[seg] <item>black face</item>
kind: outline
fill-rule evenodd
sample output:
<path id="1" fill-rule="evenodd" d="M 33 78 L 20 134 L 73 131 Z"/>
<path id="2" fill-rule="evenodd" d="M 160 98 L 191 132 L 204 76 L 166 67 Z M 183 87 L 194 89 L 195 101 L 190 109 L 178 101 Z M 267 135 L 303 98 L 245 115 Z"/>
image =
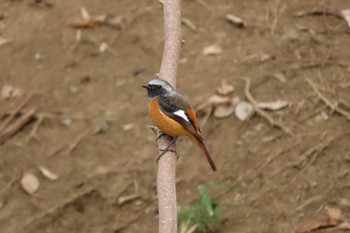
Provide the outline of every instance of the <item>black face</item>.
<path id="1" fill-rule="evenodd" d="M 151 98 L 165 94 L 165 90 L 166 91 L 161 85 L 153 85 L 147 84 L 149 85 L 141 86 L 145 88 L 146 88 L 148 92 L 148 96 Z"/>

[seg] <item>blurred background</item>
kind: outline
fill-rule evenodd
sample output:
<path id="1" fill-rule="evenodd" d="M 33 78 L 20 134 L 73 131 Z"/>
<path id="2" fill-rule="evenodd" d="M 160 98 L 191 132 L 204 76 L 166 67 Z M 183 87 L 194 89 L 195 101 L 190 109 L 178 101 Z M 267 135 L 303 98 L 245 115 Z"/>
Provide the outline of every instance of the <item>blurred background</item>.
<path id="1" fill-rule="evenodd" d="M 203 219 L 199 222 L 186 220 L 196 231 L 227 232 L 306 232 L 323 226 L 335 230 L 347 223 L 350 213 L 349 179 L 350 149 L 349 139 L 350 101 L 349 12 L 350 0 L 312 1 L 292 0 L 240 1 L 182 0 L 182 29 L 184 44 L 182 49 L 177 82 L 178 91 L 197 109 L 208 147 L 218 168 L 218 172 L 213 173 L 198 148 L 185 139 L 178 139 L 177 190 L 179 206 L 191 205 L 195 200 L 208 198 L 219 219 Z M 156 232 L 158 225 L 156 190 L 157 149 L 147 112 L 147 94 L 140 86 L 152 79 L 159 70 L 163 45 L 163 17 L 161 5 L 155 0 L 82 1 L 78 0 L 0 0 L 0 229 L 1 233 L 74 232 Z"/>

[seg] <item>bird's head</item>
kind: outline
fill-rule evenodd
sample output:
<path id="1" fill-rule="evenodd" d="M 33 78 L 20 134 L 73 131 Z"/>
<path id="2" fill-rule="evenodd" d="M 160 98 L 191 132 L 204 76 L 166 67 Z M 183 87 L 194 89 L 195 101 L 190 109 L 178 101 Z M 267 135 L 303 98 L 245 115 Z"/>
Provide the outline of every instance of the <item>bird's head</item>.
<path id="1" fill-rule="evenodd" d="M 171 85 L 171 84 L 164 80 L 160 79 L 152 79 L 147 85 L 143 85 L 142 87 L 147 89 L 149 98 L 152 98 L 163 95 L 171 95 L 177 92 L 174 89 Z"/>

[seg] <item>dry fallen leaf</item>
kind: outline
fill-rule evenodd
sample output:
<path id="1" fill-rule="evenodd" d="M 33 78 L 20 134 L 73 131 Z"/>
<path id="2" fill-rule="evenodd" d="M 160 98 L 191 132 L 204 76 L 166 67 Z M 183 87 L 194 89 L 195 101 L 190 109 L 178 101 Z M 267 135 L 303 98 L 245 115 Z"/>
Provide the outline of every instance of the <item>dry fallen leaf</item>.
<path id="1" fill-rule="evenodd" d="M 134 124 L 130 123 L 123 125 L 123 130 L 126 131 L 130 130 L 130 129 L 134 128 Z"/>
<path id="2" fill-rule="evenodd" d="M 227 105 L 220 105 L 215 107 L 214 114 L 215 117 L 220 119 L 221 118 L 225 118 L 229 116 L 235 112 L 235 106 L 231 104 L 230 105 L 226 104 Z"/>
<path id="3" fill-rule="evenodd" d="M 22 178 L 20 182 L 22 187 L 28 194 L 33 195 L 38 189 L 40 185 L 40 183 L 37 177 L 34 175 L 30 173 L 25 173 Z"/>
<path id="4" fill-rule="evenodd" d="M 274 111 L 282 109 L 288 106 L 289 104 L 289 102 L 288 101 L 278 100 L 277 101 L 269 102 L 259 102 L 258 105 L 259 108 L 264 109 L 270 110 Z"/>
<path id="5" fill-rule="evenodd" d="M 222 53 L 223 51 L 217 44 L 213 44 L 213 45 L 208 46 L 203 49 L 202 54 L 205 55 L 218 55 Z"/>
<path id="6" fill-rule="evenodd" d="M 89 19 L 91 17 L 89 13 L 86 8 L 82 7 L 81 6 L 80 11 L 81 15 L 83 19 Z"/>
<path id="7" fill-rule="evenodd" d="M 124 27 L 124 18 L 121 16 L 107 15 L 106 20 L 105 18 L 104 24 L 117 29 L 123 29 Z"/>
<path id="8" fill-rule="evenodd" d="M 346 10 L 342 10 L 341 13 L 344 17 L 349 27 L 350 27 L 350 9 L 344 9 Z"/>
<path id="9" fill-rule="evenodd" d="M 106 51 L 108 47 L 108 44 L 106 42 L 102 42 L 99 47 L 99 52 L 102 53 Z"/>
<path id="10" fill-rule="evenodd" d="M 234 91 L 234 87 L 232 85 L 228 84 L 226 80 L 224 78 L 222 81 L 221 79 L 221 83 L 220 87 L 217 88 L 217 90 L 218 94 L 223 95 L 227 95 L 233 92 Z"/>
<path id="11" fill-rule="evenodd" d="M 19 88 L 15 88 L 13 92 L 12 93 L 12 97 L 20 97 L 24 94 L 23 90 Z"/>
<path id="12" fill-rule="evenodd" d="M 350 201 L 348 199 L 344 198 L 339 198 L 338 202 L 340 206 L 342 206 L 346 208 L 350 208 Z M 346 161 L 350 162 L 350 156 L 347 160 L 346 158 Z"/>
<path id="13" fill-rule="evenodd" d="M 5 99 L 6 99 L 10 98 L 12 91 L 13 93 L 14 88 L 12 86 L 6 85 L 4 86 L 3 87 L 1 91 L 1 97 Z"/>
<path id="14" fill-rule="evenodd" d="M 296 233 L 305 233 L 313 231 L 318 229 L 323 228 L 335 227 L 342 223 L 342 214 L 340 210 L 335 208 L 326 208 L 326 210 L 327 218 L 312 220 L 309 222 L 305 224 L 300 226 L 296 229 Z"/>
<path id="15" fill-rule="evenodd" d="M 281 72 L 277 72 L 273 74 L 273 77 L 280 81 L 280 82 L 285 83 L 287 82 L 287 77 Z"/>
<path id="16" fill-rule="evenodd" d="M 350 222 L 344 222 L 338 225 L 340 226 L 337 226 L 337 229 L 345 231 L 346 230 L 350 230 Z"/>
<path id="17" fill-rule="evenodd" d="M 12 42 L 13 41 L 2 37 L 0 37 L 0 46 L 7 44 Z"/>
<path id="18" fill-rule="evenodd" d="M 5 87 L 4 85 L 1 91 L 1 97 L 5 99 L 8 99 L 14 97 L 20 97 L 24 94 L 23 93 L 22 89 L 14 87 L 9 85 L 5 85 Z"/>
<path id="19" fill-rule="evenodd" d="M 191 30 L 196 31 L 197 31 L 197 29 L 195 25 L 190 19 L 186 18 L 181 18 L 181 23 L 186 26 L 190 28 Z"/>
<path id="20" fill-rule="evenodd" d="M 102 116 L 101 117 L 97 117 L 93 119 L 94 129 L 94 134 L 105 132 L 109 129 L 109 124 L 108 119 Z"/>
<path id="21" fill-rule="evenodd" d="M 329 226 L 329 220 L 327 219 L 320 219 L 316 220 L 313 220 L 301 226 L 300 226 L 296 229 L 296 233 L 305 233 L 310 232 L 317 229 Z"/>
<path id="22" fill-rule="evenodd" d="M 262 62 L 262 63 L 267 61 L 275 59 L 275 56 L 270 54 L 262 54 L 260 57 L 260 62 Z"/>
<path id="23" fill-rule="evenodd" d="M 252 104 L 248 102 L 244 101 L 240 101 L 242 102 L 238 103 L 235 109 L 235 114 L 238 119 L 242 121 L 243 121 L 249 118 L 254 112 L 254 108 Z"/>
<path id="24" fill-rule="evenodd" d="M 51 180 L 56 180 L 60 177 L 58 175 L 52 172 L 46 168 L 41 166 L 38 167 L 38 168 L 43 175 L 47 178 Z"/>
<path id="25" fill-rule="evenodd" d="M 196 109 L 197 112 L 200 112 L 208 108 L 208 107 L 212 107 L 217 105 L 220 104 L 226 104 L 231 102 L 231 98 L 227 97 L 225 97 L 217 95 L 212 95 L 207 101 L 199 105 Z"/>
<path id="26" fill-rule="evenodd" d="M 342 220 L 342 214 L 340 209 L 334 208 L 326 208 L 326 213 L 329 219 L 331 224 L 338 225 Z"/>
<path id="27" fill-rule="evenodd" d="M 227 16 L 226 14 L 226 19 L 231 23 L 237 26 L 238 27 L 245 27 L 246 25 L 244 21 L 240 18 L 234 15 L 230 14 L 228 14 Z"/>
<path id="28" fill-rule="evenodd" d="M 219 95 L 214 95 L 210 97 L 207 102 L 214 105 L 227 103 L 231 101 L 231 98 L 227 97 L 217 96 Z"/>

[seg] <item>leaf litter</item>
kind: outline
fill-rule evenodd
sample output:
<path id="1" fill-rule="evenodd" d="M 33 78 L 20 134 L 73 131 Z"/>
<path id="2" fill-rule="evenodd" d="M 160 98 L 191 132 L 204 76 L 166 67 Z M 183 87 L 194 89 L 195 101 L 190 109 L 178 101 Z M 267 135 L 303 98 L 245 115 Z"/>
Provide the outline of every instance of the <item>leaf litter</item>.
<path id="1" fill-rule="evenodd" d="M 254 112 L 254 108 L 252 104 L 246 101 L 242 101 L 236 106 L 235 111 L 235 115 L 239 120 L 244 121 L 248 119 L 252 116 Z"/>
<path id="2" fill-rule="evenodd" d="M 246 27 L 246 23 L 241 18 L 231 14 L 227 14 L 229 15 L 226 15 L 226 20 L 236 26 L 240 28 L 245 27 Z"/>
<path id="3" fill-rule="evenodd" d="M 235 90 L 233 85 L 228 84 L 227 80 L 223 79 L 222 81 L 221 79 L 221 84 L 217 89 L 217 93 L 224 96 L 230 94 Z"/>
<path id="4" fill-rule="evenodd" d="M 239 97 L 235 96 L 232 95 L 235 89 L 233 85 L 230 85 L 227 81 L 223 79 L 221 82 L 220 86 L 216 89 L 217 94 L 214 94 L 210 97 L 203 103 L 199 105 L 196 109 L 199 114 L 203 113 L 208 116 L 212 113 L 214 113 L 215 118 L 225 118 L 233 114 L 235 110 L 236 105 L 239 103 L 240 99 Z"/>
<path id="5" fill-rule="evenodd" d="M 349 226 L 349 222 L 348 221 L 344 221 L 341 210 L 337 208 L 332 208 L 329 207 L 325 208 L 326 213 L 326 217 L 309 221 L 309 222 L 298 227 L 297 228 L 295 232 L 298 233 L 305 233 L 325 228 L 334 228 L 338 227 L 343 229 L 343 226 L 345 225 Z M 344 223 L 345 223 L 347 224 L 343 224 Z"/>
<path id="6" fill-rule="evenodd" d="M 347 23 L 349 28 L 350 28 L 350 8 L 348 9 L 342 10 L 341 13 L 344 18 L 345 19 Z"/>
<path id="7" fill-rule="evenodd" d="M 39 189 L 40 183 L 38 179 L 34 174 L 30 173 L 25 173 L 21 179 L 20 183 L 25 192 L 29 194 L 30 195 L 32 195 Z"/>
<path id="8" fill-rule="evenodd" d="M 274 111 L 280 110 L 286 108 L 289 104 L 289 102 L 288 101 L 280 100 L 276 100 L 278 101 L 268 102 L 258 102 L 258 107 L 260 108 L 269 110 Z"/>
<path id="9" fill-rule="evenodd" d="M 1 90 L 1 97 L 4 99 L 8 99 L 17 97 L 21 97 L 24 93 L 22 89 L 20 88 L 9 85 L 4 85 L 2 89 Z"/>
<path id="10" fill-rule="evenodd" d="M 202 54 L 205 55 L 209 56 L 212 55 L 218 55 L 223 53 L 223 49 L 217 44 L 214 44 L 210 45 L 206 47 L 202 50 Z"/>
<path id="11" fill-rule="evenodd" d="M 54 181 L 59 179 L 59 176 L 51 171 L 45 167 L 41 166 L 38 166 L 38 168 L 42 175 L 47 178 Z"/>
<path id="12" fill-rule="evenodd" d="M 5 45 L 13 42 L 11 41 L 13 40 L 7 39 L 5 38 L 0 36 L 0 46 Z"/>

